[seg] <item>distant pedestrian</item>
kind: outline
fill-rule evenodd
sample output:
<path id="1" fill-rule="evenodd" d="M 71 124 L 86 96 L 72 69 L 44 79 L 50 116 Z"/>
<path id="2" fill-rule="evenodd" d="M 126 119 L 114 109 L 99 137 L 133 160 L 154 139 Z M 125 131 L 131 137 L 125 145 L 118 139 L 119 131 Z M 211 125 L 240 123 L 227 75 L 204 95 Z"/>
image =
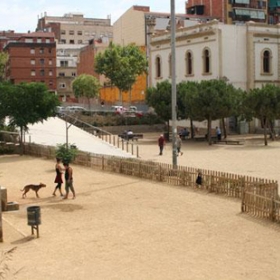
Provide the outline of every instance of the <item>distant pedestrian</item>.
<path id="1" fill-rule="evenodd" d="M 181 135 L 177 135 L 176 142 L 177 152 L 177 156 L 182 155 L 183 155 L 183 152 L 181 152 L 182 140 L 180 136 Z"/>
<path id="2" fill-rule="evenodd" d="M 220 141 L 221 139 L 221 131 L 219 127 L 216 127 L 216 132 L 217 140 Z"/>
<path id="3" fill-rule="evenodd" d="M 53 182 L 57 183 L 57 184 L 53 192 L 53 196 L 56 196 L 56 191 L 58 190 L 61 196 L 63 196 L 63 194 L 61 190 L 61 188 L 63 181 L 62 177 L 63 171 L 63 169 L 61 165 L 61 159 L 59 158 L 57 158 L 56 161 L 55 169 L 56 173 L 55 181 Z"/>
<path id="4" fill-rule="evenodd" d="M 76 195 L 75 196 L 75 191 L 73 185 L 73 171 L 72 167 L 69 166 L 69 163 L 64 163 L 65 171 L 65 187 L 66 193 L 64 199 L 68 199 L 69 192 L 69 188 L 70 189 L 73 195 L 73 199 L 75 199 Z"/>
<path id="5" fill-rule="evenodd" d="M 198 174 L 196 180 L 196 187 L 201 187 L 202 185 L 202 174 L 200 170 L 199 169 Z"/>
<path id="6" fill-rule="evenodd" d="M 158 139 L 158 144 L 160 152 L 159 155 L 162 155 L 163 153 L 163 149 L 165 144 L 165 140 L 163 135 L 161 134 L 159 138 Z"/>

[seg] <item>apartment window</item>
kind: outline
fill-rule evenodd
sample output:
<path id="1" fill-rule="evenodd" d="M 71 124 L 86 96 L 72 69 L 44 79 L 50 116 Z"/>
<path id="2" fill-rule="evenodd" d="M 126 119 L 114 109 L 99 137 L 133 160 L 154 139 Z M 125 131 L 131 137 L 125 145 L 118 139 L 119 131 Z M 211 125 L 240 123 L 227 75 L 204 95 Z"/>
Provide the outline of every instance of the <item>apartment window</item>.
<path id="1" fill-rule="evenodd" d="M 42 69 L 40 71 L 40 76 L 45 76 L 45 71 L 46 70 Z"/>
<path id="2" fill-rule="evenodd" d="M 156 78 L 160 78 L 161 76 L 161 59 L 158 55 L 156 58 L 155 65 L 156 63 L 156 69 L 155 67 L 156 71 Z"/>
<path id="3" fill-rule="evenodd" d="M 78 31 L 77 34 L 78 35 L 82 35 L 82 31 Z"/>
<path id="4" fill-rule="evenodd" d="M 63 67 L 68 67 L 68 61 L 62 61 L 64 60 L 60 61 L 60 66 Z"/>
<path id="5" fill-rule="evenodd" d="M 49 65 L 52 65 L 52 59 L 49 59 Z"/>
<path id="6" fill-rule="evenodd" d="M 66 44 L 66 40 L 65 39 L 61 39 L 63 40 L 60 40 L 61 45 L 62 44 Z"/>
<path id="7" fill-rule="evenodd" d="M 42 43 L 42 38 L 37 38 L 37 43 Z"/>
<path id="8" fill-rule="evenodd" d="M 192 53 L 189 51 L 187 51 L 185 59 L 186 63 L 186 75 L 193 75 L 193 60 Z"/>
<path id="9" fill-rule="evenodd" d="M 49 55 L 50 54 L 52 53 L 52 49 L 50 47 L 48 50 Z"/>
<path id="10" fill-rule="evenodd" d="M 82 40 L 78 40 L 78 44 L 82 44 L 84 42 Z"/>
<path id="11" fill-rule="evenodd" d="M 69 30 L 69 35 L 74 35 L 74 30 Z"/>
<path id="12" fill-rule="evenodd" d="M 89 31 L 85 31 L 84 35 L 87 36 L 89 36 Z"/>
<path id="13" fill-rule="evenodd" d="M 65 77 L 65 73 L 63 72 L 59 72 L 59 77 Z"/>
<path id="14" fill-rule="evenodd" d="M 40 59 L 40 65 L 44 65 L 44 59 Z"/>
<path id="15" fill-rule="evenodd" d="M 35 54 L 35 49 L 33 48 L 30 49 L 30 54 Z"/>
<path id="16" fill-rule="evenodd" d="M 33 41 L 33 39 L 31 38 L 25 38 L 25 42 L 28 43 L 32 43 Z"/>
<path id="17" fill-rule="evenodd" d="M 203 52 L 203 73 L 206 74 L 210 74 L 211 66 L 211 61 L 210 50 L 208 49 L 204 49 Z"/>
<path id="18" fill-rule="evenodd" d="M 60 33 L 61 35 L 65 35 L 66 33 L 66 31 L 65 30 L 61 30 Z"/>
<path id="19" fill-rule="evenodd" d="M 40 48 L 39 52 L 40 54 L 44 54 L 44 48 Z"/>
<path id="20" fill-rule="evenodd" d="M 49 76 L 53 76 L 53 71 L 51 70 L 49 70 Z"/>
<path id="21" fill-rule="evenodd" d="M 31 76 L 36 76 L 36 74 L 35 70 L 31 70 Z"/>
<path id="22" fill-rule="evenodd" d="M 72 72 L 72 77 L 76 77 L 76 73 L 74 72 Z"/>
<path id="23" fill-rule="evenodd" d="M 46 39 L 46 43 L 50 43 L 50 39 Z"/>
<path id="24" fill-rule="evenodd" d="M 271 51 L 269 50 L 264 50 L 262 54 L 262 73 L 265 74 L 270 74 L 271 72 L 271 62 L 272 58 Z"/>
<path id="25" fill-rule="evenodd" d="M 59 83 L 59 88 L 66 88 L 66 84 L 64 83 Z"/>
<path id="26" fill-rule="evenodd" d="M 52 87 L 53 85 L 53 81 L 51 79 L 49 82 L 49 86 Z"/>
<path id="27" fill-rule="evenodd" d="M 71 44 L 75 44 L 74 41 L 75 40 L 69 40 L 70 45 Z"/>
<path id="28" fill-rule="evenodd" d="M 31 59 L 30 62 L 31 65 L 35 65 L 35 59 Z"/>

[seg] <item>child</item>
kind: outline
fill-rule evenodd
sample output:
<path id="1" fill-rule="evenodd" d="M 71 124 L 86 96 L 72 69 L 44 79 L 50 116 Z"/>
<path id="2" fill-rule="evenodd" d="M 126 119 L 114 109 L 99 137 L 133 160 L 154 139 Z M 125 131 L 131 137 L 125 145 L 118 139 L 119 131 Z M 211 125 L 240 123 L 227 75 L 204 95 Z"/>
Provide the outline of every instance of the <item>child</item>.
<path id="1" fill-rule="evenodd" d="M 201 171 L 198 171 L 198 175 L 196 181 L 196 187 L 201 187 L 202 185 L 202 175 Z"/>

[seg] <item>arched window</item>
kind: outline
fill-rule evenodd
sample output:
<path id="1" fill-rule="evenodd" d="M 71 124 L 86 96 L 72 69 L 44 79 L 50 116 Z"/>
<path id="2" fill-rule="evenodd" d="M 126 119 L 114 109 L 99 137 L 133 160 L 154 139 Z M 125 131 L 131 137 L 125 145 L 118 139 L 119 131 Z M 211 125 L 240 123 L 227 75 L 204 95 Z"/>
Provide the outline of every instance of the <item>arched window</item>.
<path id="1" fill-rule="evenodd" d="M 156 78 L 160 78 L 161 76 L 161 59 L 158 55 L 156 58 L 155 65 L 156 63 Z"/>
<path id="2" fill-rule="evenodd" d="M 186 64 L 186 75 L 193 75 L 193 57 L 191 52 L 189 51 L 187 51 L 186 54 L 185 58 Z"/>
<path id="3" fill-rule="evenodd" d="M 262 72 L 265 73 L 271 73 L 271 62 L 272 56 L 270 51 L 268 50 L 264 50 L 262 56 Z"/>
<path id="4" fill-rule="evenodd" d="M 204 74 L 209 74 L 211 71 L 211 59 L 210 50 L 208 49 L 204 49 L 203 52 L 203 70 Z"/>

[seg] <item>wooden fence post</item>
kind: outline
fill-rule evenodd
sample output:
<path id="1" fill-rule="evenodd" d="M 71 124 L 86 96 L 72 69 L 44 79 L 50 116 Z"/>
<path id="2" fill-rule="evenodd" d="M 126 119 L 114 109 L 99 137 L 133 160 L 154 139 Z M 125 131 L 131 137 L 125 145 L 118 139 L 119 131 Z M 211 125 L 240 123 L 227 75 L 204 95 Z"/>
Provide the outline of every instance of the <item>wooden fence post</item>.
<path id="1" fill-rule="evenodd" d="M 245 212 L 245 187 L 244 180 L 242 180 L 241 187 L 241 212 Z"/>
<path id="2" fill-rule="evenodd" d="M 275 221 L 276 217 L 276 209 L 274 199 L 274 197 L 271 197 L 271 215 L 270 213 L 271 217 L 271 220 L 274 221 Z"/>

